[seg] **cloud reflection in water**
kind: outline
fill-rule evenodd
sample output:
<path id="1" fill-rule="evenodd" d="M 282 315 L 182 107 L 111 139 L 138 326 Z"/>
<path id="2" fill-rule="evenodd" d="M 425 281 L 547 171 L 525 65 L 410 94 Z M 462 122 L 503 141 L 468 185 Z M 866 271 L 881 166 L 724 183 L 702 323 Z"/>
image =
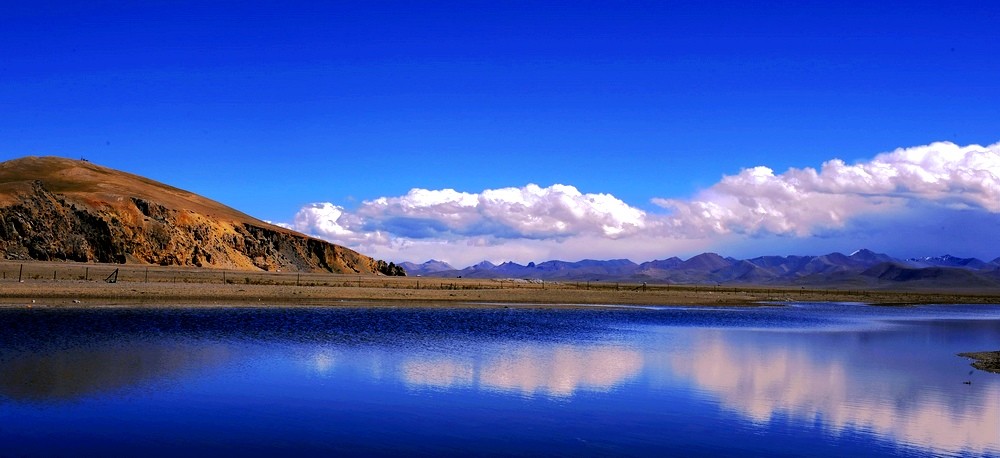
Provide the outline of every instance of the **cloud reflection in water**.
<path id="1" fill-rule="evenodd" d="M 457 386 L 470 386 L 491 391 L 514 392 L 529 396 L 542 394 L 555 397 L 568 397 L 580 390 L 607 391 L 640 373 L 643 367 L 642 355 L 634 350 L 613 346 L 584 347 L 562 344 L 550 346 L 530 346 L 526 345 L 485 357 L 480 361 L 470 356 L 457 356 L 409 359 L 401 365 L 401 374 L 406 383 L 415 386 L 428 386 L 442 388 Z"/>
<path id="2" fill-rule="evenodd" d="M 758 346 L 726 341 L 721 332 L 696 341 L 691 355 L 676 355 L 669 361 L 676 375 L 689 378 L 698 388 L 716 395 L 724 406 L 758 423 L 767 423 L 777 416 L 784 415 L 807 422 L 819 421 L 834 434 L 840 434 L 849 429 L 873 432 L 890 438 L 898 443 L 915 445 L 937 451 L 964 451 L 978 454 L 998 452 L 1000 445 L 1000 384 L 985 380 L 977 384 L 963 385 L 956 379 L 936 380 L 897 361 L 878 361 L 870 364 L 879 366 L 882 377 L 868 377 L 855 361 L 840 359 L 821 359 L 810 346 Z M 967 396 L 980 397 L 980 402 L 964 402 Z"/>

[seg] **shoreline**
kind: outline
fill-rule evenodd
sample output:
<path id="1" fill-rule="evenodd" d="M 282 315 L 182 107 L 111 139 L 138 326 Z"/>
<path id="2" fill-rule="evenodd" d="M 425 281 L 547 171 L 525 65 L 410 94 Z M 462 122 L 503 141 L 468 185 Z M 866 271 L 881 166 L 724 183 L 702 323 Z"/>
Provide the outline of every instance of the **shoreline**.
<path id="1" fill-rule="evenodd" d="M 942 292 L 803 290 L 755 287 L 652 286 L 644 289 L 559 285 L 508 284 L 500 286 L 492 282 L 437 280 L 421 279 L 422 285 L 388 282 L 380 286 L 362 284 L 358 286 L 330 285 L 281 285 L 201 283 L 131 282 L 110 283 L 80 280 L 37 280 L 29 282 L 0 282 L 0 305 L 91 306 L 106 305 L 157 306 L 205 305 L 250 306 L 396 305 L 433 306 L 444 304 L 485 307 L 512 304 L 530 304 L 541 306 L 635 305 L 640 306 L 751 306 L 774 305 L 785 302 L 854 302 L 886 306 L 905 306 L 923 304 L 1000 304 L 1000 294 L 966 294 Z"/>
<path id="2" fill-rule="evenodd" d="M 982 351 L 980 352 L 971 352 L 959 353 L 958 356 L 968 358 L 973 361 L 969 364 L 975 368 L 982 371 L 1000 374 L 1000 351 Z"/>
<path id="3" fill-rule="evenodd" d="M 509 279 L 489 279 L 421 277 L 396 277 L 318 272 L 271 272 L 168 266 L 0 260 L 0 305 L 35 305 L 66 306 L 121 305 L 141 306 L 220 305 L 316 306 L 349 304 L 435 306 L 443 303 L 482 307 L 509 304 L 535 304 L 539 306 L 645 305 L 670 306 L 754 306 L 791 302 L 854 302 L 888 306 L 903 306 L 921 304 L 1000 304 L 1000 290 L 867 289 L 863 286 L 824 289 L 799 286 L 650 284 L 607 281 L 570 280 L 550 282 Z"/>

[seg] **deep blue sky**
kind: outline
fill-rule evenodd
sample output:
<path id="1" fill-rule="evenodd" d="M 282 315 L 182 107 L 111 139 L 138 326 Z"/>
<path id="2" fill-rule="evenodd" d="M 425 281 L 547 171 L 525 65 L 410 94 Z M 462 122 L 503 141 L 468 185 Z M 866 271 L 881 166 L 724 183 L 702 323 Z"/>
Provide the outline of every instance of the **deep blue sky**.
<path id="1" fill-rule="evenodd" d="M 303 204 L 327 201 L 350 209 L 364 200 L 405 194 L 410 188 L 453 189 L 473 193 L 507 186 L 569 184 L 586 193 L 609 193 L 637 208 L 655 212 L 653 197 L 686 198 L 745 168 L 764 164 L 779 173 L 791 167 L 817 167 L 827 159 L 866 160 L 881 152 L 939 141 L 986 145 L 1000 141 L 1000 6 L 994 2 L 375 2 L 6 2 L 0 15 L 0 161 L 31 154 L 79 157 L 192 190 L 264 219 L 288 222 Z"/>

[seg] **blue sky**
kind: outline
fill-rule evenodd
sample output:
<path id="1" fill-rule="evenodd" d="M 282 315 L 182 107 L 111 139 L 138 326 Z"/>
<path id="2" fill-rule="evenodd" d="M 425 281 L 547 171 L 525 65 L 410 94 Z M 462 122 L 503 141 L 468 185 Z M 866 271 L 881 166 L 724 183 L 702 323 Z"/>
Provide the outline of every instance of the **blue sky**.
<path id="1" fill-rule="evenodd" d="M 42 2 L 5 5 L 0 20 L 0 160 L 36 154 L 83 158 L 197 192 L 251 214 L 394 261 L 444 259 L 453 262 L 627 257 L 639 261 L 713 250 L 727 255 L 812 254 L 865 247 L 901 256 L 951 254 L 994 258 L 1000 254 L 989 242 L 1000 221 L 991 202 L 998 186 L 997 143 L 1000 137 L 1000 40 L 992 32 L 1000 19 L 1000 7 L 992 2 L 279 2 Z M 840 203 L 813 196 L 793 205 L 788 199 L 755 205 L 771 219 L 748 223 L 730 206 L 726 217 L 695 211 L 686 219 L 677 215 L 714 199 L 743 206 L 758 191 L 743 172 L 766 166 L 779 183 L 794 179 L 789 170 L 817 169 L 835 158 L 873 174 L 872 162 L 936 168 L 935 188 L 896 179 L 889 187 L 790 186 L 797 194 L 819 193 Z M 834 218 L 763 208 L 809 204 L 844 209 Z M 953 162 L 916 160 L 921 147 Z M 877 156 L 899 148 L 909 152 L 878 162 Z M 970 167 L 988 178 L 967 184 Z M 861 204 L 841 193 L 869 197 Z M 870 196 L 891 200 L 874 205 Z"/>

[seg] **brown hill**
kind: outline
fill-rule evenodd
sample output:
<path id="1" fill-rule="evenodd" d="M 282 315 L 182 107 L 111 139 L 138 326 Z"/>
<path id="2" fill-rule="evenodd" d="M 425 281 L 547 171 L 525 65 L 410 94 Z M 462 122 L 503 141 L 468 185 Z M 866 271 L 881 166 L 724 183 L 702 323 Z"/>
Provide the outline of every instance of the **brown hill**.
<path id="1" fill-rule="evenodd" d="M 191 266 L 253 270 L 329 271 L 334 273 L 401 274 L 403 270 L 345 248 L 264 222 L 207 198 L 142 177 L 82 161 L 53 157 L 27 157 L 0 163 L 0 256 L 7 259 L 56 260 Z"/>

